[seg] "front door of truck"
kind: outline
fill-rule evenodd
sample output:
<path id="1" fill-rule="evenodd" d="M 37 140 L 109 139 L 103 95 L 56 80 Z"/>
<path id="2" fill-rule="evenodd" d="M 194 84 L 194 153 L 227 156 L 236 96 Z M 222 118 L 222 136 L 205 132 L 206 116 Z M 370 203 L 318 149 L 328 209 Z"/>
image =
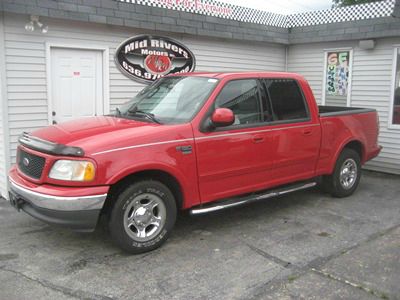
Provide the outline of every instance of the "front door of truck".
<path id="1" fill-rule="evenodd" d="M 265 117 L 260 93 L 261 88 L 257 79 L 241 79 L 227 82 L 215 100 L 214 108 L 222 107 L 231 109 L 235 115 L 235 122 L 231 126 L 217 128 L 211 131 L 195 133 L 198 165 L 199 185 L 202 203 L 235 195 L 247 193 L 264 187 L 266 182 L 271 181 L 272 158 L 273 148 L 272 144 L 273 137 L 270 132 L 266 131 L 267 125 L 263 121 Z"/>

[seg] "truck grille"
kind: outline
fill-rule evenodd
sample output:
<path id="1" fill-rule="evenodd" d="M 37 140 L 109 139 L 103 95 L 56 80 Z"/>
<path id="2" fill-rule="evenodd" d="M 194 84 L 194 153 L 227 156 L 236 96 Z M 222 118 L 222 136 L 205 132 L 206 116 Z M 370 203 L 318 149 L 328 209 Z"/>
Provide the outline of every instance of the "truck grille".
<path id="1" fill-rule="evenodd" d="M 20 171 L 21 171 L 28 176 L 33 178 L 36 179 L 40 179 L 41 176 L 44 168 L 45 162 L 45 158 L 29 153 L 19 149 L 18 158 L 19 156 L 18 162 L 18 166 Z"/>

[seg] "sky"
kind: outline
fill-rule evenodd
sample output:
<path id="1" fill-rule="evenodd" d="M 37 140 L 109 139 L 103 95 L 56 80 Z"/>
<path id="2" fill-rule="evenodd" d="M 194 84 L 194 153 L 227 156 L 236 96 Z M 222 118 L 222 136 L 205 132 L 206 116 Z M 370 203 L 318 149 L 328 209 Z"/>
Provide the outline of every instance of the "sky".
<path id="1" fill-rule="evenodd" d="M 322 10 L 331 8 L 332 0 L 270 0 L 218 0 L 221 2 L 229 3 L 237 5 L 259 9 L 264 10 L 275 13 L 284 14 L 291 14 L 301 12 L 309 11 Z"/>

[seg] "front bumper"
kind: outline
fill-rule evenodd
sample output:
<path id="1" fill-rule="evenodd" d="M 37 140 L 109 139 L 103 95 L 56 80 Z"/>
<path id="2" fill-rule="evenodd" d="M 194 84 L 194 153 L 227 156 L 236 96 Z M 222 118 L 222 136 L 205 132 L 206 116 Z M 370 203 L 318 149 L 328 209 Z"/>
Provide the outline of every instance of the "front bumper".
<path id="1" fill-rule="evenodd" d="M 37 186 L 36 189 L 40 189 L 40 192 L 34 190 L 32 185 L 28 187 L 23 179 L 19 177 L 15 170 L 12 170 L 9 175 L 10 197 L 10 202 L 15 208 L 20 209 L 32 216 L 40 220 L 53 225 L 58 225 L 70 228 L 77 231 L 92 231 L 95 229 L 100 213 L 105 201 L 109 187 L 65 188 L 61 189 L 55 186 L 52 191 L 52 186 Z M 61 191 L 63 195 L 72 195 L 70 196 L 60 196 Z"/>

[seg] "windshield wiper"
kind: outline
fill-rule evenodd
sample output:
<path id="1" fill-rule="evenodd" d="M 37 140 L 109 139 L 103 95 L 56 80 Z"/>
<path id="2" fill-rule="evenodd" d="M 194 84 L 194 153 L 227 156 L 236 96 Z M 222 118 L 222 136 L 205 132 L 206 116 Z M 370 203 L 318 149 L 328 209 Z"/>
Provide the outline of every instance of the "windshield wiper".
<path id="1" fill-rule="evenodd" d="M 139 111 L 135 105 L 135 108 L 127 111 L 127 114 L 132 115 L 141 115 L 150 120 L 156 123 L 161 124 L 161 122 L 153 115 L 155 114 L 150 113 L 140 110 Z"/>

